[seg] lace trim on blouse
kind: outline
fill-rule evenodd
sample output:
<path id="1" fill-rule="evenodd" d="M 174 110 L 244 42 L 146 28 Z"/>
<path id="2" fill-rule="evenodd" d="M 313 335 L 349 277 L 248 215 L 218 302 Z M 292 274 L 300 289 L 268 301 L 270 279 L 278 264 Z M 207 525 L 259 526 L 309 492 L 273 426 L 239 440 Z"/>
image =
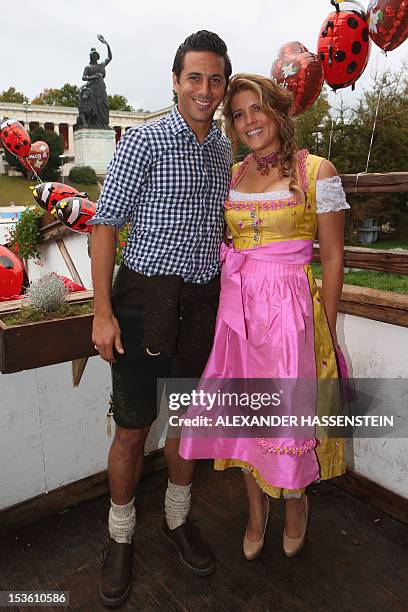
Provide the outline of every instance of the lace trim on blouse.
<path id="1" fill-rule="evenodd" d="M 248 193 L 241 192 L 231 189 L 227 200 L 225 204 L 226 208 L 254 208 L 254 203 L 258 202 L 260 209 L 274 209 L 287 207 L 296 205 L 300 202 L 297 196 L 293 196 L 289 190 L 276 191 L 272 192 Z M 317 214 L 321 213 L 337 211 L 350 208 L 343 189 L 340 177 L 336 176 L 316 181 L 316 202 Z"/>
<path id="2" fill-rule="evenodd" d="M 316 195 L 317 213 L 333 212 L 351 208 L 347 202 L 345 193 L 342 186 L 341 180 L 339 176 L 335 176 L 319 180 L 316 183 Z"/>

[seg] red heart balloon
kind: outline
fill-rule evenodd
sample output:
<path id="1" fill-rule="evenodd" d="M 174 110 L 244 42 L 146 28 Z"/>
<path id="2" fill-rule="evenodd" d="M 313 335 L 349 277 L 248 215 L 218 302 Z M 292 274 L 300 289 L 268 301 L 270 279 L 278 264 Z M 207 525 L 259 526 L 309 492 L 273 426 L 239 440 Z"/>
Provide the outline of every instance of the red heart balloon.
<path id="1" fill-rule="evenodd" d="M 274 62 L 271 69 L 271 78 L 294 93 L 294 98 L 290 114 L 295 115 L 303 113 L 312 105 L 319 95 L 323 84 L 324 77 L 322 65 L 317 55 L 310 53 L 306 47 L 298 41 L 294 41 L 285 44 L 279 49 L 277 58 Z"/>
<path id="2" fill-rule="evenodd" d="M 17 157 L 25 157 L 29 156 L 31 144 L 29 135 L 24 128 L 21 123 L 13 119 L 8 119 L 0 122 L 0 137 L 5 148 L 11 153 Z"/>
<path id="3" fill-rule="evenodd" d="M 28 157 L 24 158 L 19 157 L 19 160 L 23 167 L 30 172 L 34 171 L 38 174 L 44 168 L 48 161 L 49 157 L 49 147 L 47 143 L 43 141 L 36 141 L 31 145 L 31 149 Z"/>
<path id="4" fill-rule="evenodd" d="M 370 37 L 380 48 L 387 52 L 393 50 L 403 43 L 408 36 L 408 0 L 370 0 L 367 11 L 367 15 Z"/>

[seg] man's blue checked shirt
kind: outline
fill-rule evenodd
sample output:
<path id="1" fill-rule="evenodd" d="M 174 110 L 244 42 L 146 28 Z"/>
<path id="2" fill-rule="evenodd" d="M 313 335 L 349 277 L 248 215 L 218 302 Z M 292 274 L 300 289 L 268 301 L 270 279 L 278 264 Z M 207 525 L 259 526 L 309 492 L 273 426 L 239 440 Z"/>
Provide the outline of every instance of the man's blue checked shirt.
<path id="1" fill-rule="evenodd" d="M 159 120 L 129 129 L 119 142 L 114 158 L 110 163 L 95 215 L 91 222 L 120 226 L 129 221 L 131 229 L 124 253 L 124 264 L 129 268 L 145 275 L 181 275 L 186 282 L 206 283 L 219 272 L 219 250 L 223 235 L 223 206 L 228 191 L 232 158 L 230 142 L 214 122 L 203 144 L 199 144 L 194 134 L 175 107 L 170 114 Z"/>

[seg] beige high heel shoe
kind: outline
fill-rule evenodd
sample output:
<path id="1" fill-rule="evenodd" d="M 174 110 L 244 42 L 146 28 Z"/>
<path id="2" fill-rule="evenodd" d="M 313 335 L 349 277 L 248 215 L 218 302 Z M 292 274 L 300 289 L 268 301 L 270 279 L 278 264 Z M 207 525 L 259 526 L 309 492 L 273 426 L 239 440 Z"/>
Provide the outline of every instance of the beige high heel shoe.
<path id="1" fill-rule="evenodd" d="M 304 519 L 304 527 L 303 532 L 301 537 L 297 538 L 292 538 L 287 536 L 284 529 L 283 534 L 283 548 L 285 553 L 287 557 L 293 557 L 299 553 L 302 548 L 304 544 L 309 512 L 309 501 L 307 496 L 305 495 L 306 504 L 305 505 L 305 511 L 303 515 Z"/>
<path id="2" fill-rule="evenodd" d="M 243 540 L 243 553 L 246 559 L 250 561 L 256 559 L 259 555 L 263 547 L 264 543 L 264 538 L 268 520 L 269 516 L 269 499 L 265 494 L 263 500 L 266 501 L 266 513 L 264 527 L 262 536 L 260 540 L 254 541 L 249 540 L 246 531 Z"/>

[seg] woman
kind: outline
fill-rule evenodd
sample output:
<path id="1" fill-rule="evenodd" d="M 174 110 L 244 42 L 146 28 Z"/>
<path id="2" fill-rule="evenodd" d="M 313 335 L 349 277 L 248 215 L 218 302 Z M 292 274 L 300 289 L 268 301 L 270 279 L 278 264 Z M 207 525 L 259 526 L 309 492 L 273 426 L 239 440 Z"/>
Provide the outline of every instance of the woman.
<path id="1" fill-rule="evenodd" d="M 349 207 L 334 166 L 328 161 L 297 149 L 294 140 L 294 123 L 289 114 L 293 95 L 270 80 L 261 76 L 238 74 L 231 80 L 224 105 L 227 132 L 236 148 L 239 140 L 253 151 L 240 165 L 234 166 L 230 192 L 225 205 L 225 217 L 233 242 L 230 248 L 222 246 L 223 263 L 220 300 L 214 344 L 202 380 L 237 378 L 268 378 L 313 381 L 318 393 L 305 407 L 315 414 L 327 409 L 330 393 L 319 381 L 337 379 L 336 351 L 337 347 L 336 320 L 343 279 L 343 250 L 344 210 Z M 256 558 L 262 549 L 269 510 L 269 497 L 285 497 L 284 551 L 289 557 L 297 554 L 303 545 L 308 515 L 308 501 L 304 488 L 312 482 L 337 476 L 345 472 L 343 445 L 335 439 L 317 440 L 314 431 L 305 433 L 303 438 L 213 438 L 199 439 L 183 431 L 179 454 L 186 459 L 216 457 L 215 468 L 221 470 L 235 466 L 243 468 L 249 507 L 249 518 L 243 544 L 244 556 L 249 560 Z M 310 265 L 315 235 L 318 229 L 323 273 L 321 294 L 314 281 Z M 295 412 L 300 404 L 298 395 L 292 407 Z"/>
<path id="2" fill-rule="evenodd" d="M 87 82 L 87 86 L 90 90 L 93 103 L 93 108 L 94 122 L 88 127 L 97 128 L 109 128 L 109 103 L 104 80 L 106 73 L 105 69 L 112 59 L 112 53 L 109 45 L 102 35 L 98 35 L 98 39 L 101 43 L 105 44 L 107 48 L 108 56 L 103 62 L 99 63 L 100 56 L 96 49 L 92 48 L 90 54 L 90 61 L 89 65 L 85 67 L 83 74 L 82 80 Z"/>

